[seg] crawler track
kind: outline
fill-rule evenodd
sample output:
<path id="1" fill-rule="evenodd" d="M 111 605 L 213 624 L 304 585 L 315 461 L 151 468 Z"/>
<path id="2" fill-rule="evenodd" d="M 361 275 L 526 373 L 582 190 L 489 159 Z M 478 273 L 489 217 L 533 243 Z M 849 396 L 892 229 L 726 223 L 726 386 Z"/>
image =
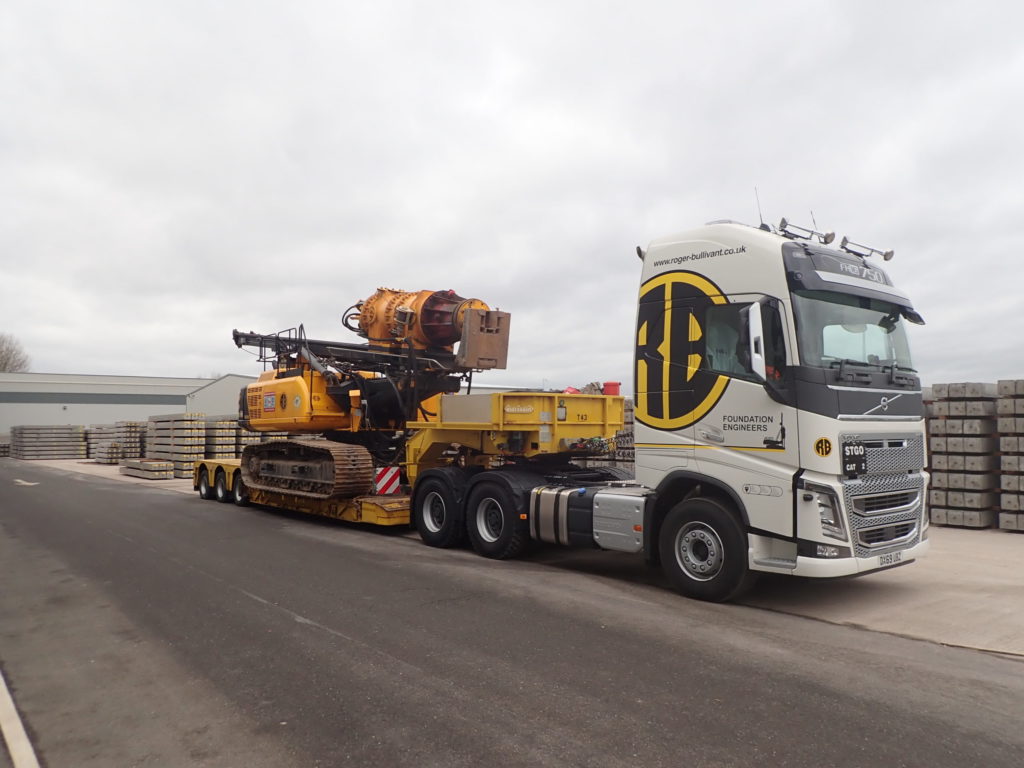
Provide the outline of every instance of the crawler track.
<path id="1" fill-rule="evenodd" d="M 370 492 L 373 486 L 374 470 L 372 459 L 367 450 L 359 446 L 347 445 L 324 440 L 287 440 L 246 446 L 242 455 L 241 468 L 244 481 L 249 488 L 289 493 L 315 499 L 349 498 Z"/>

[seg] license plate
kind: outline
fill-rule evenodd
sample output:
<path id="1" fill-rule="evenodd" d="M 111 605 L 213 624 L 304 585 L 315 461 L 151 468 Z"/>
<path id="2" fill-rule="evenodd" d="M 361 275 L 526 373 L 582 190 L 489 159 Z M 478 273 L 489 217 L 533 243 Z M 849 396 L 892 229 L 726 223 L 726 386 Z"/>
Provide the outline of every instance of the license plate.
<path id="1" fill-rule="evenodd" d="M 842 444 L 842 464 L 843 474 L 849 477 L 855 477 L 867 473 L 867 465 L 866 448 L 862 442 L 847 442 Z"/>
<path id="2" fill-rule="evenodd" d="M 894 565 L 902 562 L 903 552 L 894 552 L 892 553 L 884 554 L 879 556 L 879 566 L 885 566 Z"/>

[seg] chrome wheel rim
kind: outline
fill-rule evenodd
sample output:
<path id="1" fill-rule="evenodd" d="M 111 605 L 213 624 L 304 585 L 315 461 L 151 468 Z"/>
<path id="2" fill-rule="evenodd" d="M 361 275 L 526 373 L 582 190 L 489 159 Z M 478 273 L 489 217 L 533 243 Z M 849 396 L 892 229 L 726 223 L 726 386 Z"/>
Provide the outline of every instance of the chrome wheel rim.
<path id="1" fill-rule="evenodd" d="M 482 539 L 489 543 L 495 543 L 501 535 L 503 530 L 503 511 L 501 505 L 494 499 L 489 497 L 481 500 L 477 506 L 476 513 L 477 532 Z"/>
<path id="2" fill-rule="evenodd" d="M 446 506 L 443 498 L 437 491 L 430 491 L 423 499 L 421 503 L 421 518 L 426 529 L 430 532 L 435 534 L 441 532 L 445 522 L 446 516 Z"/>
<path id="3" fill-rule="evenodd" d="M 685 524 L 677 534 L 674 549 L 678 565 L 687 576 L 695 581 L 706 582 L 716 577 L 722 570 L 724 563 L 724 547 L 720 538 L 716 531 L 705 523 L 692 521 Z"/>

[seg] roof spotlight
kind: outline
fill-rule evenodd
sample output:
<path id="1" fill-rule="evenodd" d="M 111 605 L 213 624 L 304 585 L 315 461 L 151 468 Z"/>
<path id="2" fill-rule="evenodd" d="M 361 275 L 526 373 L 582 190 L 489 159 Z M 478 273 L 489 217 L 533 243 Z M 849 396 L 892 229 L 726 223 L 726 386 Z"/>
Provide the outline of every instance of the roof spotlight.
<path id="1" fill-rule="evenodd" d="M 894 255 L 894 250 L 891 249 L 884 251 L 859 244 L 851 242 L 848 237 L 844 236 L 841 241 L 840 248 L 849 253 L 865 258 L 872 256 L 880 256 L 886 261 L 890 261 Z"/>
<path id="2" fill-rule="evenodd" d="M 786 218 L 782 218 L 778 228 L 780 233 L 787 237 L 794 238 L 805 239 L 809 240 L 813 238 L 817 238 L 819 242 L 826 245 L 832 243 L 835 238 L 835 233 L 830 231 L 826 232 L 819 232 L 815 230 L 791 224 Z"/>

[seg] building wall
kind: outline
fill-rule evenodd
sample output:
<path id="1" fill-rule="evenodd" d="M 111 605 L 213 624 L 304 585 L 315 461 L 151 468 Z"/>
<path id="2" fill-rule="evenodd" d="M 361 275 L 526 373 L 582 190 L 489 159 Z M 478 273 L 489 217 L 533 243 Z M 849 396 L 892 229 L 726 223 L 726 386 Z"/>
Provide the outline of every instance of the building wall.
<path id="1" fill-rule="evenodd" d="M 254 377 L 231 374 L 217 379 L 194 391 L 187 396 L 186 403 L 186 409 L 190 412 L 199 412 L 211 416 L 237 416 L 240 390 L 246 385 L 256 380 Z"/>
<path id="2" fill-rule="evenodd" d="M 201 378 L 150 377 L 25 373 L 0 373 L 0 436 L 5 435 L 16 425 L 41 425 L 110 423 L 120 420 L 144 420 L 152 415 L 185 411 L 187 395 L 212 381 Z"/>
<path id="3" fill-rule="evenodd" d="M 12 426 L 23 425 L 76 425 L 109 424 L 123 420 L 144 421 L 153 415 L 185 411 L 185 395 L 168 398 L 158 403 L 59 403 L 30 403 L 16 404 L 0 403 L 0 436 L 7 434 Z"/>

